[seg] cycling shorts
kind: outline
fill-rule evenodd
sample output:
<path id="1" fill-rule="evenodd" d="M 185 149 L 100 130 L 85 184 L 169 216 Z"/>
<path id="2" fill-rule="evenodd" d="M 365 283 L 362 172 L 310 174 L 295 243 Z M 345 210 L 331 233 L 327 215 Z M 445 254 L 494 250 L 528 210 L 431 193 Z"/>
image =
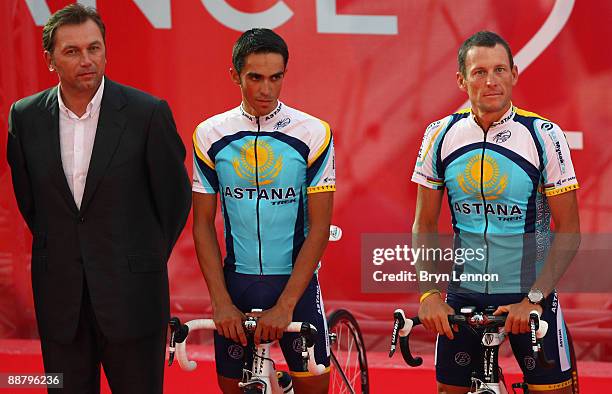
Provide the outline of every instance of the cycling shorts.
<path id="1" fill-rule="evenodd" d="M 572 379 L 572 369 L 570 353 L 571 346 L 571 339 L 568 335 L 557 293 L 555 292 L 547 297 L 543 310 L 542 319 L 549 324 L 548 332 L 544 338 L 544 346 L 546 357 L 550 360 L 555 362 L 555 366 L 550 369 L 539 367 L 532 354 L 530 333 L 508 336 L 515 357 L 523 373 L 525 381 L 529 384 L 531 389 L 552 385 L 556 387 L 563 387 L 571 385 Z M 439 334 L 437 342 L 435 362 L 436 366 L 436 377 L 438 382 L 449 385 L 469 387 L 471 383 L 472 372 L 481 368 L 483 356 L 482 352 L 481 337 L 467 329 L 460 327 L 459 332 L 454 332 L 454 339 L 450 340 L 445 336 Z M 498 306 L 522 302 L 525 294 L 509 294 L 449 293 L 446 302 L 458 313 L 461 307 L 468 306 L 474 306 L 480 311 L 489 306 Z"/>
<path id="2" fill-rule="evenodd" d="M 270 309 L 275 305 L 290 276 L 286 275 L 251 275 L 225 271 L 225 278 L 227 289 L 234 305 L 244 313 L 249 312 L 253 309 Z M 327 324 L 317 276 L 315 273 L 294 310 L 293 321 L 308 322 L 317 328 L 314 352 L 316 363 L 329 367 L 330 353 Z M 220 335 L 215 331 L 214 336 L 216 368 L 217 374 L 227 378 L 240 379 L 246 361 L 250 369 L 252 354 L 252 350 Z M 298 333 L 285 333 L 279 342 L 282 351 L 292 376 L 311 376 L 308 371 L 304 370 L 301 355 L 301 340 Z"/>

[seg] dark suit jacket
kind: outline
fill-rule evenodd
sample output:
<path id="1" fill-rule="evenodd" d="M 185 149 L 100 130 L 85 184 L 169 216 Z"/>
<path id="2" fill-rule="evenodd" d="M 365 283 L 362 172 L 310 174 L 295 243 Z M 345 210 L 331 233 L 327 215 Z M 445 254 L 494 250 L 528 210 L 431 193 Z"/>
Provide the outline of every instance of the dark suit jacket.
<path id="1" fill-rule="evenodd" d="M 80 211 L 76 206 L 64 173 L 61 161 L 59 134 L 58 88 L 54 87 L 16 102 L 10 110 L 7 153 L 18 206 L 33 235 L 32 256 L 32 284 L 40 338 L 64 342 L 70 342 L 75 336 L 81 303 L 83 284 L 86 280 L 95 314 L 103 333 L 112 341 L 122 341 L 156 333 L 165 325 L 169 316 L 169 290 L 166 264 L 173 246 L 185 224 L 191 204 L 190 182 L 184 165 L 185 148 L 177 132 L 171 112 L 166 102 L 135 89 L 112 82 L 106 78 L 95 140 Z"/>

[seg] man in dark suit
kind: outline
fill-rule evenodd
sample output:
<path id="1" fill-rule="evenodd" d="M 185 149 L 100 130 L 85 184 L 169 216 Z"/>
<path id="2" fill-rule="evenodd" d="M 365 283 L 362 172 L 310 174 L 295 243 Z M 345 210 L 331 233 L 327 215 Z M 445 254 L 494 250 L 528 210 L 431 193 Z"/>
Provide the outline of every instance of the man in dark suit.
<path id="1" fill-rule="evenodd" d="M 8 157 L 18 206 L 33 236 L 32 255 L 32 285 L 45 370 L 49 373 L 63 373 L 65 393 L 98 393 L 100 389 L 100 363 L 104 368 L 113 393 L 162 393 L 166 327 L 169 314 L 169 293 L 166 263 L 187 218 L 191 203 L 190 183 L 184 166 L 185 150 L 166 102 L 104 78 L 105 58 L 105 26 L 94 9 L 73 4 L 53 14 L 43 29 L 43 42 L 48 68 L 59 75 L 59 85 L 16 102 L 11 108 L 9 120 Z"/>

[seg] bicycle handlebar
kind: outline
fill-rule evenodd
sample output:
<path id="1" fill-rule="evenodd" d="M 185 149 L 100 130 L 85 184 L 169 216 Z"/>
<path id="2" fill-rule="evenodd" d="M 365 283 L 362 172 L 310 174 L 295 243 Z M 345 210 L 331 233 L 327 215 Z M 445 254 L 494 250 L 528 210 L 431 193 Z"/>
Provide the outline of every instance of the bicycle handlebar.
<path id="1" fill-rule="evenodd" d="M 169 349 L 169 367 L 173 363 L 175 352 L 181 368 L 188 371 L 193 371 L 197 366 L 196 362 L 188 359 L 186 348 L 186 339 L 191 331 L 203 329 L 212 330 L 216 330 L 215 322 L 211 319 L 195 319 L 182 324 L 176 316 L 170 319 L 171 335 Z M 287 327 L 284 332 L 299 333 L 302 340 L 302 358 L 305 366 L 309 372 L 315 375 L 320 375 L 327 369 L 323 364 L 316 364 L 314 353 L 314 338 L 317 334 L 317 328 L 310 324 L 305 322 L 292 322 Z M 257 317 L 250 317 L 242 323 L 248 335 L 252 336 L 257 326 Z"/>
<path id="2" fill-rule="evenodd" d="M 396 349 L 398 338 L 399 335 L 400 349 L 403 357 L 406 363 L 412 367 L 420 366 L 423 361 L 421 357 L 413 357 L 410 350 L 409 341 L 409 337 L 412 330 L 415 326 L 422 324 L 418 317 L 406 318 L 403 309 L 397 309 L 394 313 L 394 328 L 392 336 L 389 357 L 392 357 Z M 467 307 L 463 313 L 448 316 L 449 324 L 473 328 L 495 328 L 504 327 L 507 315 L 495 316 L 491 314 L 479 313 L 474 313 L 475 308 Z M 540 366 L 547 369 L 553 367 L 555 363 L 547 359 L 543 350 L 542 339 L 546 334 L 548 330 L 548 324 L 545 320 L 540 320 L 540 314 L 534 309 L 530 314 L 530 322 L 531 340 L 533 355 L 538 362 Z"/>

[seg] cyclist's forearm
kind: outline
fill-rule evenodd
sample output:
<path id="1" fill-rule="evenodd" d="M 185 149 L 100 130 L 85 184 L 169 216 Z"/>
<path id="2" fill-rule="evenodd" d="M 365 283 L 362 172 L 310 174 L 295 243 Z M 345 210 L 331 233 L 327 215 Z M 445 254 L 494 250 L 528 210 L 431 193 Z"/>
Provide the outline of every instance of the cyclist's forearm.
<path id="1" fill-rule="evenodd" d="M 420 276 L 422 272 L 428 274 L 438 274 L 438 262 L 431 258 L 430 258 L 429 254 L 421 254 L 415 262 L 415 268 L 420 292 L 424 293 L 430 290 L 435 289 L 442 291 L 439 287 L 439 284 L 432 279 L 433 275 Z M 425 250 L 434 249 L 439 247 L 439 243 L 437 229 L 437 224 L 434 226 L 413 226 L 412 243 L 412 248 L 422 248 Z M 421 279 L 424 277 L 428 278 L 425 280 Z"/>
<path id="2" fill-rule="evenodd" d="M 296 259 L 291 276 L 280 297 L 278 303 L 289 308 L 293 309 L 302 295 L 311 279 L 328 242 L 329 236 L 329 225 L 325 226 L 321 226 L 317 229 L 311 228 Z"/>
<path id="3" fill-rule="evenodd" d="M 555 236 L 545 263 L 532 288 L 540 289 L 546 296 L 551 293 L 571 263 L 577 251 L 580 244 L 581 237 L 579 232 L 566 232 L 573 229 L 560 228 L 555 232 Z"/>
<path id="4" fill-rule="evenodd" d="M 199 263 L 200 269 L 206 282 L 214 309 L 219 305 L 230 303 L 232 302 L 226 287 L 220 250 L 214 225 L 210 224 L 198 227 L 197 231 L 194 230 L 194 238 L 196 253 Z"/>
<path id="5" fill-rule="evenodd" d="M 419 185 L 417 191 L 417 198 L 415 212 L 415 219 L 412 228 L 412 248 L 437 248 L 438 246 L 438 225 L 441 206 L 443 195 L 443 190 L 435 190 Z M 434 276 L 427 275 L 425 280 L 421 280 L 421 273 L 433 274 L 438 272 L 437 262 L 430 259 L 430 256 L 426 254 L 425 256 L 420 255 L 415 262 L 415 268 L 421 293 L 437 288 L 437 284 L 432 280 L 426 280 Z"/>

